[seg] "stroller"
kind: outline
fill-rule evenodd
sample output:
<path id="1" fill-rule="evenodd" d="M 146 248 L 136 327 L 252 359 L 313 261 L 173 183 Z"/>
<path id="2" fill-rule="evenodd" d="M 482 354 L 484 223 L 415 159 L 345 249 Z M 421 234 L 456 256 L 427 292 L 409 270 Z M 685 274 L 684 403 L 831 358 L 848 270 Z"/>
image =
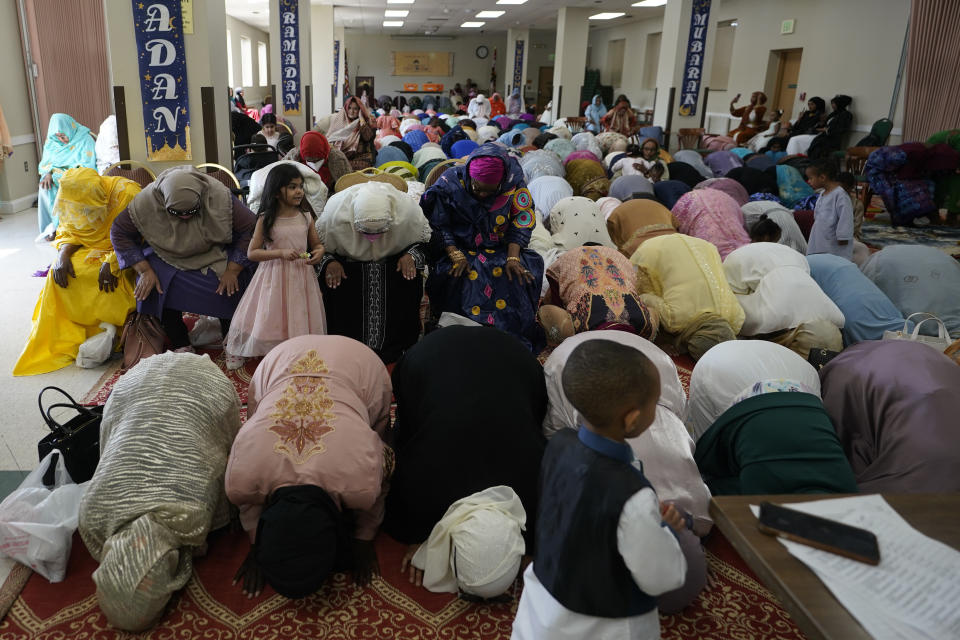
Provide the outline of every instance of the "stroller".
<path id="1" fill-rule="evenodd" d="M 283 156 L 276 148 L 268 144 L 260 143 L 253 143 L 233 147 L 233 152 L 236 159 L 234 165 L 234 172 L 240 184 L 244 199 L 249 192 L 249 184 L 252 174 L 257 170 L 281 160 Z"/>

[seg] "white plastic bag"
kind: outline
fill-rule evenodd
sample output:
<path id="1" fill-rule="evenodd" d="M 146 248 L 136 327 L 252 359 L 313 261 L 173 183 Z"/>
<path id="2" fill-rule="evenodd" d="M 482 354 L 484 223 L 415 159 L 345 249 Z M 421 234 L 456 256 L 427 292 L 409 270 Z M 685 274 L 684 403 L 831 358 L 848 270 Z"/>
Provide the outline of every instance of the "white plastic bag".
<path id="1" fill-rule="evenodd" d="M 208 316 L 200 316 L 196 321 L 193 327 L 189 332 L 189 339 L 192 346 L 199 346 L 220 345 L 224 337 L 221 330 L 220 319 Z"/>
<path id="2" fill-rule="evenodd" d="M 117 327 L 107 322 L 103 322 L 99 324 L 103 331 L 89 338 L 80 345 L 76 359 L 77 366 L 83 368 L 95 368 L 107 360 L 112 354 L 117 332 Z"/>
<path id="3" fill-rule="evenodd" d="M 62 455 L 55 449 L 43 459 L 37 468 L 28 475 L 19 487 L 0 503 L 0 553 L 28 566 L 45 577 L 51 582 L 63 581 L 72 545 L 72 536 L 78 525 L 80 502 L 88 483 L 75 484 L 66 470 Z M 52 489 L 43 484 L 44 477 L 52 462 L 56 464 Z"/>

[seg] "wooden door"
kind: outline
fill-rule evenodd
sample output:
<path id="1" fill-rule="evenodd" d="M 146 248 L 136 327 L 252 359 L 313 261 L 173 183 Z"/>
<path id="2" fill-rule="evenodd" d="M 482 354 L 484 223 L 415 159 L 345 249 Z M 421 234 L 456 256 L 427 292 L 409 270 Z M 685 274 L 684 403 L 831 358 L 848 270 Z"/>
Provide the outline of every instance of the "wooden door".
<path id="1" fill-rule="evenodd" d="M 537 113 L 542 112 L 548 102 L 552 101 L 553 91 L 553 80 L 554 66 L 539 67 L 537 102 Z"/>
<path id="2" fill-rule="evenodd" d="M 36 75 L 31 79 L 34 84 L 38 122 L 34 122 L 38 148 L 42 149 L 50 116 L 55 113 L 66 113 L 96 133 L 103 120 L 113 112 L 104 10 L 104 3 L 100 0 L 27 0 L 23 4 L 28 33 L 21 35 Z"/>
<path id="3" fill-rule="evenodd" d="M 786 122 L 792 119 L 793 110 L 795 106 L 797 85 L 802 55 L 802 49 L 792 49 L 779 52 L 778 76 L 776 88 L 772 104 L 767 112 L 778 109 L 784 110 L 781 121 Z"/>

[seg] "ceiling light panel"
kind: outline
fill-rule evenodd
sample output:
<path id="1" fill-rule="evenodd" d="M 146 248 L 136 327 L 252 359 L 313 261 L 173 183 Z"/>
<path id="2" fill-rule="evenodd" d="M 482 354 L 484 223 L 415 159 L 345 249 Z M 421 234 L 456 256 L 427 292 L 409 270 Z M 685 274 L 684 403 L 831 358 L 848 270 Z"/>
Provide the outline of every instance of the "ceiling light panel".
<path id="1" fill-rule="evenodd" d="M 410 10 L 388 10 L 390 9 L 384 11 L 384 17 L 389 18 L 404 18 L 408 16 Z"/>
<path id="2" fill-rule="evenodd" d="M 503 15 L 506 11 L 488 11 L 490 10 L 477 13 L 475 17 L 479 19 L 493 19 L 498 18 Z"/>
<path id="3" fill-rule="evenodd" d="M 387 0 L 387 4 L 413 4 L 415 0 Z"/>
<path id="4" fill-rule="evenodd" d="M 461 24 L 461 28 L 479 28 L 485 25 L 485 22 L 479 21 L 468 21 Z"/>
<path id="5" fill-rule="evenodd" d="M 588 18 L 591 20 L 609 20 L 621 17 L 626 14 L 623 12 L 605 12 L 593 15 Z"/>
<path id="6" fill-rule="evenodd" d="M 496 4 L 501 5 L 520 5 L 525 4 L 528 0 L 497 0 Z"/>
<path id="7" fill-rule="evenodd" d="M 401 27 L 404 25 L 404 21 L 400 20 L 384 20 L 382 24 L 383 27 Z"/>

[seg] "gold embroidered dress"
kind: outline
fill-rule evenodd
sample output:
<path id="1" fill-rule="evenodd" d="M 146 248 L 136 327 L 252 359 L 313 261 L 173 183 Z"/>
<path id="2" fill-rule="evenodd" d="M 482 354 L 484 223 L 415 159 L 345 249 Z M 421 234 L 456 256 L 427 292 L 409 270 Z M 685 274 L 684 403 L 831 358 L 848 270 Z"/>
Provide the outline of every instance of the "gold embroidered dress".
<path id="1" fill-rule="evenodd" d="M 372 540 L 382 519 L 385 494 L 383 486 L 392 471 L 392 450 L 381 440 L 389 424 L 392 387 L 389 375 L 380 358 L 364 344 L 347 337 L 331 335 L 307 335 L 287 340 L 271 350 L 260 364 L 249 386 L 248 418 L 234 443 L 226 473 L 226 489 L 229 500 L 239 508 L 242 525 L 254 540 L 263 504 L 277 487 L 314 484 L 325 490 L 341 509 L 358 510 L 356 539 Z"/>

